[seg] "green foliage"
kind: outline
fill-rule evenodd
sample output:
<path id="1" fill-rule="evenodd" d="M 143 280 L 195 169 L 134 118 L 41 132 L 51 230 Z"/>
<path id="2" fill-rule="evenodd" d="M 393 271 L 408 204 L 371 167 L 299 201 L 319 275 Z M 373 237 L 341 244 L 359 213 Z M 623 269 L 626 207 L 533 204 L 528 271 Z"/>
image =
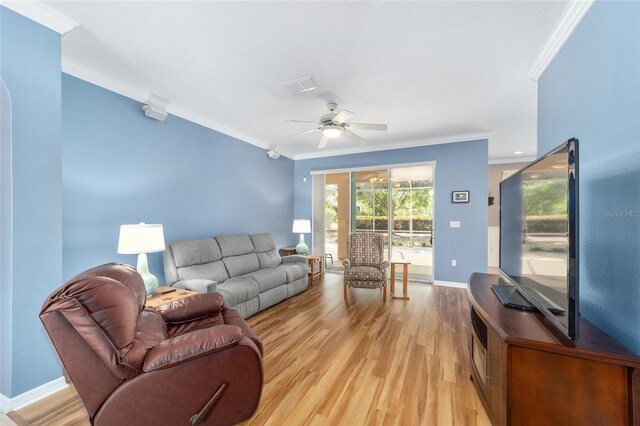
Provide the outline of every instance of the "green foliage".
<path id="1" fill-rule="evenodd" d="M 526 223 L 527 233 L 531 234 L 536 233 L 564 233 L 568 232 L 567 225 L 568 217 L 565 213 L 564 215 L 531 216 L 527 216 Z"/>
<path id="2" fill-rule="evenodd" d="M 525 209 L 527 216 L 543 216 L 563 214 L 567 214 L 567 206 L 566 202 L 567 192 L 566 180 L 560 179 L 549 179 L 547 180 L 538 180 L 525 182 L 524 188 L 526 204 Z"/>

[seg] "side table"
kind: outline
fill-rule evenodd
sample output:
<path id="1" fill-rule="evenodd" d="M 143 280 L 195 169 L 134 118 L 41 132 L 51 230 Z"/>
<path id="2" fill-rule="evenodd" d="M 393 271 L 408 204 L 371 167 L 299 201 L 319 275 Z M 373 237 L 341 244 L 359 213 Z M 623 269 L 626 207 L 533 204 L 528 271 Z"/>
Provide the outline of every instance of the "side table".
<path id="1" fill-rule="evenodd" d="M 156 289 L 153 294 L 147 296 L 145 306 L 156 308 L 162 305 L 191 296 L 199 294 L 199 293 L 193 291 L 175 288 L 172 289 L 175 291 L 167 292 L 173 287 L 163 286 Z M 167 293 L 162 293 L 164 291 Z"/>
<path id="2" fill-rule="evenodd" d="M 295 255 L 297 253 L 295 247 L 284 247 L 280 249 L 282 253 L 283 256 Z"/>
<path id="3" fill-rule="evenodd" d="M 408 266 L 412 263 L 407 260 L 402 260 L 400 261 L 394 261 L 390 262 L 391 267 L 390 282 L 391 291 L 391 295 L 393 299 L 409 299 L 408 292 Z M 396 265 L 403 265 L 403 296 L 394 296 L 395 286 L 395 273 Z"/>
<path id="4" fill-rule="evenodd" d="M 320 279 L 324 273 L 323 260 L 324 257 L 322 255 L 312 254 L 308 254 L 304 256 L 308 258 L 308 264 L 310 269 L 309 274 L 310 285 L 314 285 L 316 279 Z"/>

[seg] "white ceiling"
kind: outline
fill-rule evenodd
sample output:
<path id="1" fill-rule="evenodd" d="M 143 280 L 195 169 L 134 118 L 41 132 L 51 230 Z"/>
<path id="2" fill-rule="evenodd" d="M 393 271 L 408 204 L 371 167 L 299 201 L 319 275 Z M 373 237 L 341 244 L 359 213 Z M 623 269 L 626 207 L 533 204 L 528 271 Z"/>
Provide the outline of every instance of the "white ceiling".
<path id="1" fill-rule="evenodd" d="M 45 4 L 78 21 L 80 26 L 62 38 L 63 62 L 70 72 L 96 82 L 106 81 L 135 98 L 154 93 L 171 101 L 169 111 L 261 146 L 274 145 L 285 154 L 299 159 L 317 155 L 318 133 L 285 139 L 288 135 L 314 126 L 284 121 L 288 119 L 315 120 L 327 112 L 325 103 L 332 100 L 356 114 L 352 121 L 389 124 L 388 132 L 356 131 L 371 142 L 362 148 L 343 138 L 333 139 L 320 155 L 476 138 L 491 133 L 489 152 L 490 159 L 511 158 L 517 150 L 528 156 L 536 155 L 537 84 L 526 76 L 536 57 L 567 6 L 568 1 L 510 2 L 181 2 L 54 2 Z M 312 74 L 319 89 L 295 96 L 279 83 Z"/>

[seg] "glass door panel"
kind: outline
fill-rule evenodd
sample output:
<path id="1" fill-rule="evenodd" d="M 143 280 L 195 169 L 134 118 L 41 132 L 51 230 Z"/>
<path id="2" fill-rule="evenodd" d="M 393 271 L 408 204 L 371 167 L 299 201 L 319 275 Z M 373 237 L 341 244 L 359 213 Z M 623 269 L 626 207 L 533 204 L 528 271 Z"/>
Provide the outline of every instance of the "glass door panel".
<path id="1" fill-rule="evenodd" d="M 392 228 L 391 259 L 395 261 L 404 260 L 410 260 L 409 273 L 409 279 L 433 281 L 433 196 L 434 192 L 433 177 L 434 166 L 426 165 L 390 169 L 391 182 Z"/>
<path id="2" fill-rule="evenodd" d="M 347 240 L 351 227 L 350 213 L 351 209 L 350 193 L 351 191 L 350 172 L 340 173 L 326 174 L 325 179 L 325 254 L 332 255 L 326 259 L 326 269 L 343 270 L 341 260 L 347 258 Z"/>
<path id="3" fill-rule="evenodd" d="M 388 170 L 366 170 L 352 173 L 354 204 L 353 212 L 356 232 L 375 232 L 383 235 L 385 242 L 385 260 L 389 259 L 388 247 L 389 212 Z"/>

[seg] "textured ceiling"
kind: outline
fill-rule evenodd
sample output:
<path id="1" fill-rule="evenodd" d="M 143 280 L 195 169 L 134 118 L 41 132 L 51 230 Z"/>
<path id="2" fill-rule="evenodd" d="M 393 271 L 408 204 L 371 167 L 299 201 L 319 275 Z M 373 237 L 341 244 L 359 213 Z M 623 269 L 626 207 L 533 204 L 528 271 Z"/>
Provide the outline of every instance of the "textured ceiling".
<path id="1" fill-rule="evenodd" d="M 406 145 L 419 141 L 434 142 L 491 131 L 489 154 L 492 159 L 514 157 L 514 151 L 522 151 L 524 156 L 536 155 L 536 127 L 537 85 L 526 76 L 534 60 L 565 9 L 567 2 L 207 2 L 46 2 L 47 5 L 80 22 L 80 26 L 62 38 L 63 58 L 146 95 L 152 93 L 171 100 L 171 108 L 204 118 L 219 129 L 262 146 L 274 145 L 287 154 L 301 158 L 317 154 L 318 133 L 291 138 L 284 137 L 314 126 L 284 121 L 288 119 L 315 120 L 327 112 L 325 102 L 333 101 L 356 114 L 352 121 L 389 124 L 388 132 L 356 131 L 371 142 L 362 149 L 343 138 L 331 140 L 323 154 Z M 281 87 L 279 83 L 310 74 L 318 83 L 318 90 L 296 95 Z"/>

